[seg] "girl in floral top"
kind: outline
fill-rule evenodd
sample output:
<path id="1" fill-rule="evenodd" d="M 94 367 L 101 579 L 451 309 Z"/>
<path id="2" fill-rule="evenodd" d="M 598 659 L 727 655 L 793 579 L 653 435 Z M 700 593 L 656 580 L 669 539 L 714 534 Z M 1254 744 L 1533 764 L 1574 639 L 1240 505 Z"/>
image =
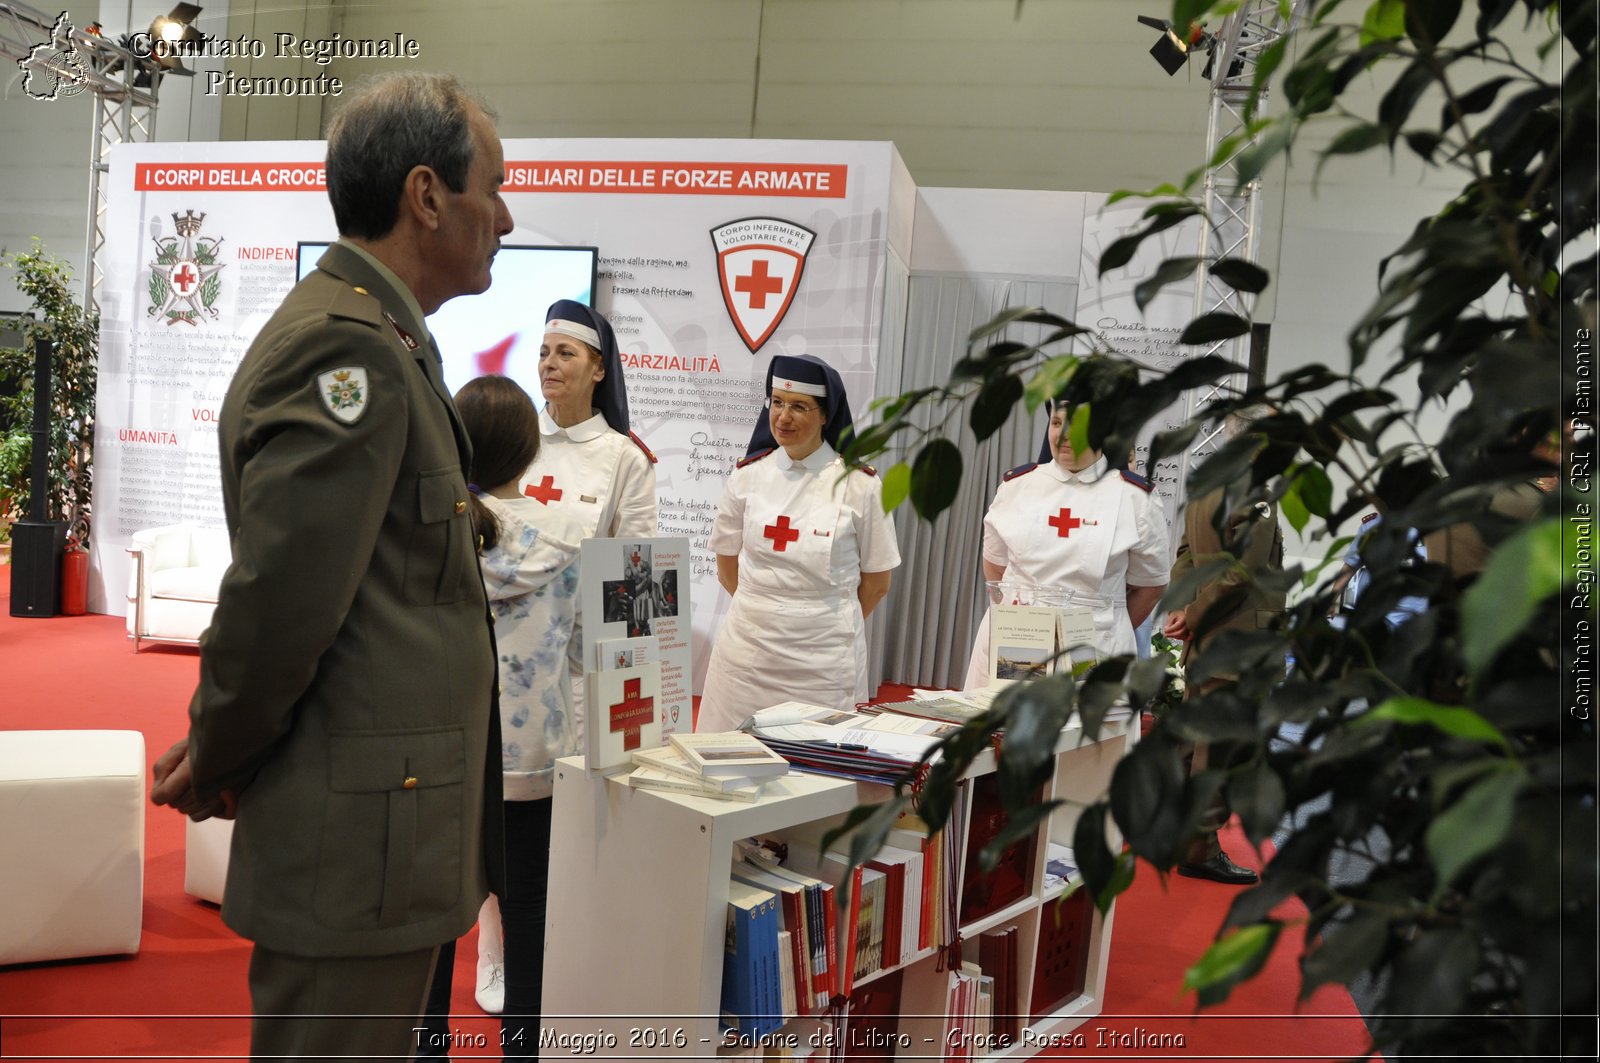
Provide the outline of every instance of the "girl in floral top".
<path id="1" fill-rule="evenodd" d="M 495 623 L 499 665 L 507 886 L 495 921 L 491 896 L 480 919 L 480 967 L 504 924 L 503 1034 L 507 1060 L 519 1057 L 518 1045 L 536 1059 L 540 1016 L 554 760 L 582 750 L 582 706 L 574 706 L 567 664 L 578 590 L 580 528 L 520 492 L 519 480 L 537 454 L 540 440 L 538 417 L 530 397 L 511 379 L 491 375 L 468 382 L 456 396 L 456 404 L 473 449 L 470 505 L 481 542 L 482 570 Z M 441 954 L 429 1003 L 430 1025 L 448 1012 L 453 945 Z M 485 979 L 480 976 L 478 998 L 485 1005 Z"/>

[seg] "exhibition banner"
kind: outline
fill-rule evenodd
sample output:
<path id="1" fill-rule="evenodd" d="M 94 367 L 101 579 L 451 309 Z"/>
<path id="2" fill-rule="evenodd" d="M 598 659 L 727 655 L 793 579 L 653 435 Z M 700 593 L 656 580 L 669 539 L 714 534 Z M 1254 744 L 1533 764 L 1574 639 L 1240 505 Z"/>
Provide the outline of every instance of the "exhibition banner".
<path id="1" fill-rule="evenodd" d="M 772 355 L 814 353 L 840 370 L 859 418 L 876 393 L 875 372 L 883 337 L 886 258 L 908 255 L 914 188 L 891 143 L 737 140 L 507 140 L 505 198 L 516 226 L 504 244 L 597 247 L 600 268 L 593 301 L 614 325 L 625 366 L 633 430 L 657 457 L 660 535 L 687 537 L 693 547 L 695 675 L 702 674 L 712 632 L 727 604 L 705 545 L 723 485 L 762 411 L 761 384 Z M 332 241 L 337 235 L 326 195 L 322 142 L 120 144 L 112 153 L 103 276 L 91 609 L 122 613 L 128 569 L 126 547 L 136 530 L 176 523 L 222 524 L 216 421 L 232 373 L 253 338 L 296 280 L 299 243 Z M 545 307 L 573 293 L 528 282 L 512 301 L 466 296 L 449 306 L 480 329 L 444 349 L 446 381 L 453 390 L 488 369 L 515 378 L 540 402 L 536 368 Z M 460 314 L 472 299 L 484 299 L 482 311 Z"/>

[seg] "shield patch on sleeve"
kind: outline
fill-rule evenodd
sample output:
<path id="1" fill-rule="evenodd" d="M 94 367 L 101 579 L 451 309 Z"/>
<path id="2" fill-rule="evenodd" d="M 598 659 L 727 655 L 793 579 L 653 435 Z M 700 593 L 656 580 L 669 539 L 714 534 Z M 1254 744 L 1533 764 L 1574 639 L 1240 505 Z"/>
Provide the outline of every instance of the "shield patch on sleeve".
<path id="1" fill-rule="evenodd" d="M 346 424 L 354 424 L 367 409 L 369 394 L 367 372 L 363 367 L 343 367 L 318 375 L 317 380 L 317 391 L 324 405 L 334 418 Z"/>

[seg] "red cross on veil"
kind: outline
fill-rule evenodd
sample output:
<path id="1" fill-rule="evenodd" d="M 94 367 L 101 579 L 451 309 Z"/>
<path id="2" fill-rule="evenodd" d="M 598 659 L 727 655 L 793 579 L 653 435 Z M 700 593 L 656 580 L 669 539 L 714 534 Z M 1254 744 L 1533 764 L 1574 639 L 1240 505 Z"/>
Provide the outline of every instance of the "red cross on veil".
<path id="1" fill-rule="evenodd" d="M 552 501 L 561 499 L 564 491 L 554 487 L 553 475 L 545 475 L 539 484 L 527 486 L 524 490 L 524 494 L 537 500 L 546 506 Z"/>
<path id="2" fill-rule="evenodd" d="M 790 526 L 790 518 L 786 515 L 780 515 L 776 523 L 765 526 L 762 535 L 772 540 L 774 552 L 784 552 L 788 544 L 799 539 L 799 531 Z"/>
<path id="3" fill-rule="evenodd" d="M 1058 537 L 1069 538 L 1070 531 L 1080 526 L 1082 521 L 1072 516 L 1070 508 L 1064 506 L 1056 516 L 1050 517 L 1047 523 L 1057 529 Z"/>
<path id="4" fill-rule="evenodd" d="M 639 748 L 641 743 L 640 728 L 654 719 L 654 698 L 641 696 L 641 681 L 637 676 L 624 681 L 622 701 L 609 706 L 609 731 L 623 734 L 623 747 L 626 752 Z"/>

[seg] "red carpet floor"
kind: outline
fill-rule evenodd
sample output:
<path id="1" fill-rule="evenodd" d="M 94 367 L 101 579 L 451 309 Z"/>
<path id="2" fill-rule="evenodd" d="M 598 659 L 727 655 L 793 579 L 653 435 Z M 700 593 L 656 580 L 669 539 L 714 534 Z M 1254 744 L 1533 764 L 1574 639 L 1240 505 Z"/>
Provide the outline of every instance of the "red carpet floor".
<path id="1" fill-rule="evenodd" d="M 216 908 L 184 896 L 182 819 L 168 810 L 148 809 L 142 950 L 130 957 L 0 967 L 0 1059 L 239 1059 L 247 1056 L 249 1004 L 245 980 L 248 945 L 223 926 Z M 1166 883 L 1142 867 L 1135 885 L 1117 904 L 1105 1014 L 1080 1028 L 1085 1045 L 1060 1047 L 1049 1054 L 1062 1058 L 1339 1060 L 1366 1054 L 1367 1031 L 1343 988 L 1324 987 L 1297 1009 L 1299 935 L 1285 934 L 1263 974 L 1236 992 L 1229 1004 L 1198 1016 L 1181 986 L 1183 970 L 1205 947 L 1234 893 L 1230 887 L 1172 877 Z M 185 732 L 187 701 L 197 676 L 197 656 L 191 649 L 152 647 L 133 655 L 120 618 L 100 616 L 18 619 L 9 617 L 9 568 L 0 570 L 0 729 L 137 729 L 144 734 L 150 762 Z M 471 998 L 476 945 L 472 937 L 458 950 L 453 1007 L 461 1032 L 498 1044 L 498 1025 L 477 1010 Z M 1240 862 L 1258 862 L 1237 834 L 1224 842 Z M 474 1048 L 452 1053 L 456 1059 L 498 1057 Z M 1157 1048 L 1157 1035 L 1180 1035 L 1184 1044 Z M 27 858 L 0 847 L 7 860 Z"/>

